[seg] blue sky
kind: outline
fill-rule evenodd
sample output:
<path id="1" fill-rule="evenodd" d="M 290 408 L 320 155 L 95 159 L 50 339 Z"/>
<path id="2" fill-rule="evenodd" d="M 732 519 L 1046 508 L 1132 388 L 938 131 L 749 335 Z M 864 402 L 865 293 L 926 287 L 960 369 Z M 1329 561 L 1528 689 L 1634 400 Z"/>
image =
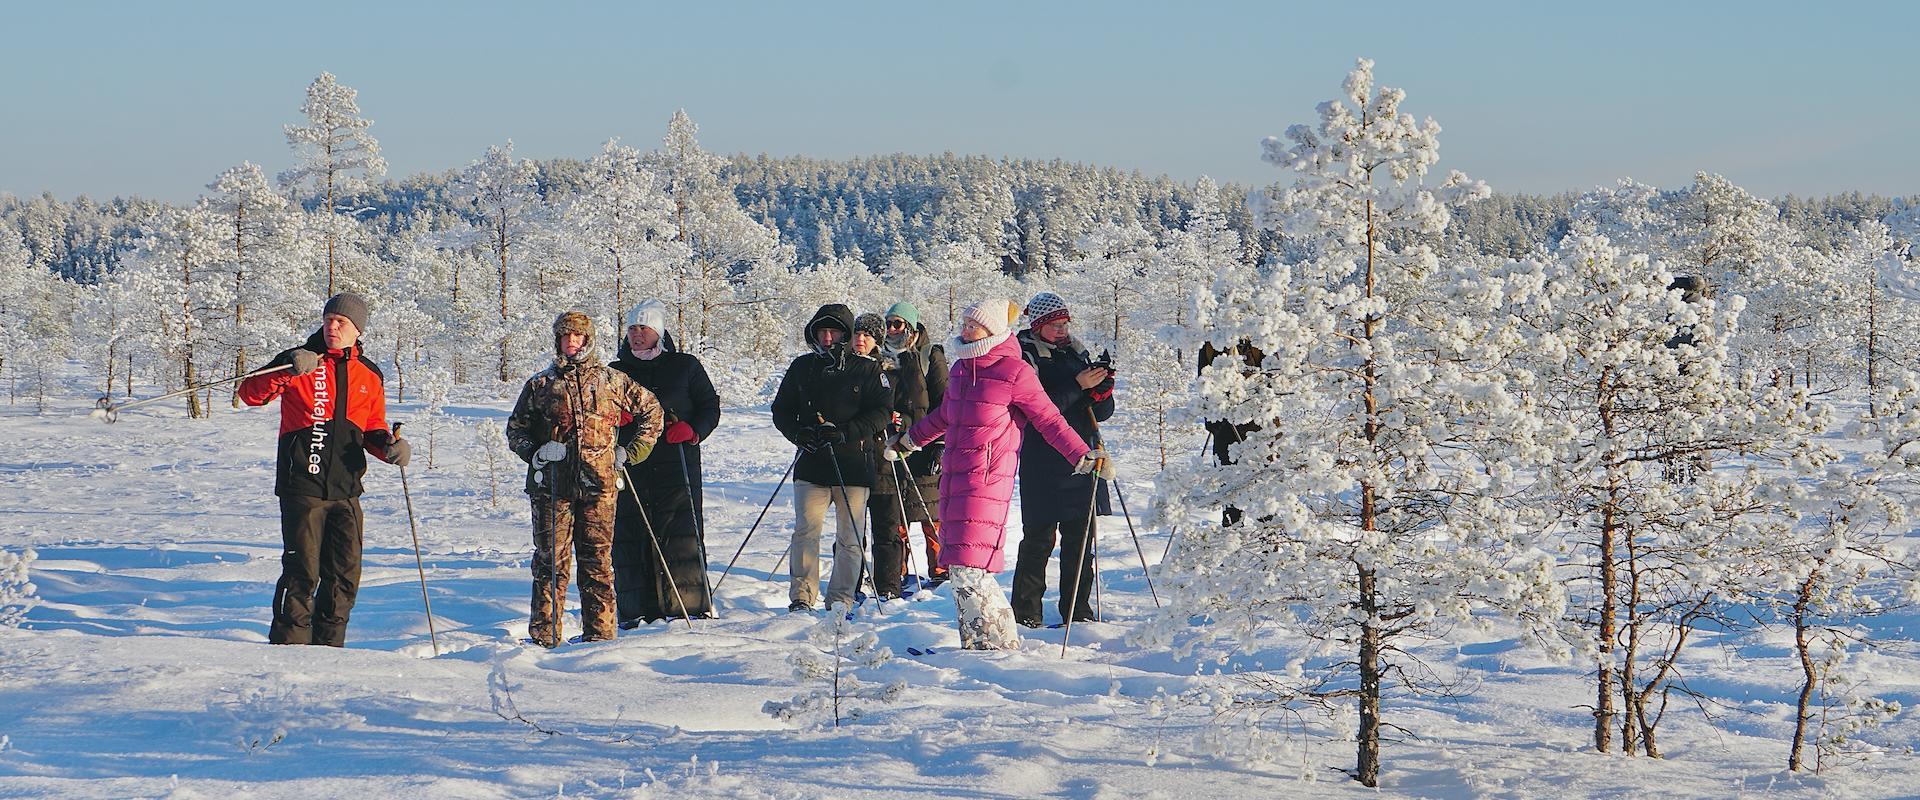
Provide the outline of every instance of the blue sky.
<path id="1" fill-rule="evenodd" d="M 222 169 L 249 159 L 275 172 L 290 163 L 281 125 L 298 121 L 304 87 L 323 69 L 354 88 L 395 175 L 460 167 L 509 137 L 521 156 L 587 158 L 609 136 L 650 149 L 675 108 L 688 109 L 710 151 L 833 157 L 896 152 L 1059 158 L 1192 179 L 1202 174 L 1250 184 L 1285 177 L 1258 159 L 1258 140 L 1313 118 L 1313 105 L 1335 96 L 1356 55 L 1376 59 L 1379 81 L 1409 91 L 1405 111 L 1441 122 L 1443 168 L 1459 168 L 1503 191 L 1584 189 L 1627 176 L 1664 186 L 1685 183 L 1696 170 L 1716 171 L 1760 194 L 1920 193 L 1920 150 L 1910 145 L 1920 114 L 1911 66 L 1920 4 L 1723 2 L 1289 4 L 1276 2 L 674 3 L 114 3 L 5 2 L 7 76 L 0 79 L 0 192 L 191 199 Z"/>

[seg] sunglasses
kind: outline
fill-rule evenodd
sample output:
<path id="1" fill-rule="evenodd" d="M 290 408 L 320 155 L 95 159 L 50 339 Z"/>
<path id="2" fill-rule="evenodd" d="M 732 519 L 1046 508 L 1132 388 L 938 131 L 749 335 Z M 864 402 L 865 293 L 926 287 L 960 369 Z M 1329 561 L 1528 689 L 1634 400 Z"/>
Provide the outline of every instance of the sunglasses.
<path id="1" fill-rule="evenodd" d="M 896 319 L 891 319 L 886 322 L 886 327 L 891 330 L 903 330 L 907 327 L 904 320 Z"/>

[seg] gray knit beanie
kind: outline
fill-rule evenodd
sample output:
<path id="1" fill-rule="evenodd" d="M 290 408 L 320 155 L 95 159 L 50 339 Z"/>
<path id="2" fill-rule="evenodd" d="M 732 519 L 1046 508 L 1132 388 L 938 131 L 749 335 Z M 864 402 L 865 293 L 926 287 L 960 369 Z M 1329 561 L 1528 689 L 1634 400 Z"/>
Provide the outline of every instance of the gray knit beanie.
<path id="1" fill-rule="evenodd" d="M 361 333 L 367 331 L 369 313 L 365 300 L 354 292 L 343 292 L 329 299 L 323 309 L 323 315 L 336 314 L 343 316 L 350 320 Z"/>

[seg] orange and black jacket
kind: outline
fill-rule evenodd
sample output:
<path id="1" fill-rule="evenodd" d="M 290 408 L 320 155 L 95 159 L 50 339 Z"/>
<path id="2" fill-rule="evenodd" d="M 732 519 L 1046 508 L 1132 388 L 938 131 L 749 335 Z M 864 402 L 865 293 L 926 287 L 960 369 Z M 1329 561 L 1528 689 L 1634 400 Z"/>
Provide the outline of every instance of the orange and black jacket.
<path id="1" fill-rule="evenodd" d="M 315 332 L 300 348 L 322 355 L 318 369 L 298 377 L 283 371 L 255 376 L 242 381 L 238 391 L 241 400 L 250 406 L 264 405 L 277 397 L 281 400 L 275 495 L 338 500 L 360 496 L 368 451 L 384 460 L 389 434 L 386 421 L 383 374 L 356 346 L 343 351 L 326 349 L 322 333 Z M 286 363 L 286 352 L 269 365 Z"/>

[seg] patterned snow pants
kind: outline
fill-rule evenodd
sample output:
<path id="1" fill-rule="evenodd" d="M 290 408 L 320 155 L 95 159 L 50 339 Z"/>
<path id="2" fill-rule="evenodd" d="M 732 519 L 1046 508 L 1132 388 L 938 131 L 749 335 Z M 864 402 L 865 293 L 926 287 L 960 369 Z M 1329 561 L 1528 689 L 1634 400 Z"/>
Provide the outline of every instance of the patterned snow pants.
<path id="1" fill-rule="evenodd" d="M 1000 586 L 991 573 L 974 567 L 953 566 L 949 569 L 957 611 L 957 620 L 963 649 L 979 650 L 1018 650 L 1021 646 L 1012 611 Z"/>
<path id="2" fill-rule="evenodd" d="M 612 639 L 617 633 L 611 551 L 617 494 L 606 494 L 592 499 L 571 499 L 533 498 L 534 556 L 532 567 L 533 579 L 529 637 L 548 646 L 556 646 L 562 640 L 567 576 L 577 555 L 579 590 L 584 641 Z"/>

